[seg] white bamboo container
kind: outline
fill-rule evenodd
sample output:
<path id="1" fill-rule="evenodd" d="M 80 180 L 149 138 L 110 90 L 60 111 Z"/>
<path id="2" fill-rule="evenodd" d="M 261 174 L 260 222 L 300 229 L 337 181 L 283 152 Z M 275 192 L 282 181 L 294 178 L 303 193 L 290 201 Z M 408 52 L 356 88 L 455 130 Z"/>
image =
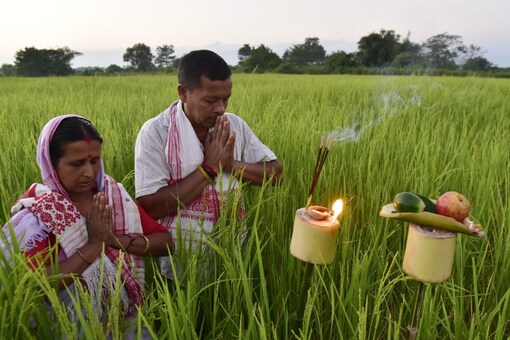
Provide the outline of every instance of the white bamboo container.
<path id="1" fill-rule="evenodd" d="M 434 229 L 427 227 L 423 227 L 414 223 L 410 223 L 403 263 L 403 269 L 406 274 L 415 280 L 427 283 L 438 283 L 446 281 L 451 275 L 452 271 L 456 244 L 456 233 L 440 229 Z"/>
<path id="2" fill-rule="evenodd" d="M 315 264 L 329 264 L 333 261 L 336 250 L 336 242 L 340 226 L 339 221 L 331 215 L 323 216 L 317 216 L 311 213 L 305 208 L 301 208 L 296 211 L 292 237 L 290 247 L 291 254 L 297 258 L 303 261 Z M 326 211 L 328 209 L 319 207 Z"/>

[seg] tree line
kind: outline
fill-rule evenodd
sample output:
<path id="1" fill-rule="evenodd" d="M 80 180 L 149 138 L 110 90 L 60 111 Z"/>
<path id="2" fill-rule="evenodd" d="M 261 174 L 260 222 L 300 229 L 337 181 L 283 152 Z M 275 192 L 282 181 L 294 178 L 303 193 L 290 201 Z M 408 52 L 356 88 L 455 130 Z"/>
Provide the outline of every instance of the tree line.
<path id="1" fill-rule="evenodd" d="M 464 44 L 461 36 L 443 33 L 432 36 L 422 43 L 411 42 L 409 33 L 405 38 L 391 30 L 381 29 L 360 38 L 357 44 L 357 51 L 350 53 L 343 51 L 338 51 L 327 54 L 318 37 L 306 37 L 304 43 L 291 46 L 280 56 L 262 43 L 257 47 L 245 44 L 238 49 L 238 65 L 232 65 L 234 71 L 251 73 L 256 72 L 328 74 L 333 73 L 375 74 L 474 74 L 485 74 L 496 73 L 506 75 L 510 74 L 510 69 L 501 69 L 485 58 L 486 51 L 482 47 Z M 67 47 L 55 49 L 38 49 L 34 47 L 27 47 L 16 52 L 14 65 L 3 64 L 0 69 L 0 75 L 9 76 L 65 76 L 78 72 L 71 67 L 71 62 L 74 57 L 83 54 Z M 141 72 L 173 72 L 178 65 L 180 59 L 176 57 L 173 44 L 157 46 L 155 56 L 149 46 L 143 43 L 137 43 L 127 48 L 123 56 L 123 61 L 128 62 L 129 66 L 123 67 L 114 64 L 104 68 L 95 67 L 82 69 L 77 73 L 88 74 L 115 74 Z"/>

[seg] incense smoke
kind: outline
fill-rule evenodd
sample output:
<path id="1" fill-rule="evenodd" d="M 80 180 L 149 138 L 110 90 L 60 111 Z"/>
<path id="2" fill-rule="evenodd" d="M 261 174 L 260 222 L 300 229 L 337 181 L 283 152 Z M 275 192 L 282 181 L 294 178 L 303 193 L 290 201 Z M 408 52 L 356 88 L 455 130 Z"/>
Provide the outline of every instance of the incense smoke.
<path id="1" fill-rule="evenodd" d="M 379 114 L 374 118 L 366 123 L 362 123 L 359 119 L 350 124 L 350 126 L 345 128 L 339 127 L 332 131 L 325 134 L 328 137 L 333 139 L 333 145 L 341 144 L 351 142 L 358 142 L 361 138 L 362 133 L 370 128 L 377 126 L 384 120 L 395 116 L 403 112 L 411 105 L 421 106 L 421 99 L 418 95 L 414 95 L 408 100 L 403 99 L 397 91 L 394 90 L 389 93 L 383 93 L 381 96 L 381 109 Z"/>
<path id="2" fill-rule="evenodd" d="M 313 194 L 330 148 L 335 145 L 350 142 L 358 142 L 361 138 L 361 136 L 365 130 L 376 126 L 381 123 L 384 119 L 390 118 L 405 111 L 411 105 L 421 106 L 421 100 L 419 96 L 412 96 L 408 101 L 404 100 L 394 89 L 390 94 L 381 94 L 381 109 L 375 118 L 371 119 L 368 123 L 362 124 L 360 118 L 352 123 L 350 127 L 342 128 L 338 128 L 322 136 L 319 150 L 314 170 L 307 203 L 306 207 L 310 206 Z"/>

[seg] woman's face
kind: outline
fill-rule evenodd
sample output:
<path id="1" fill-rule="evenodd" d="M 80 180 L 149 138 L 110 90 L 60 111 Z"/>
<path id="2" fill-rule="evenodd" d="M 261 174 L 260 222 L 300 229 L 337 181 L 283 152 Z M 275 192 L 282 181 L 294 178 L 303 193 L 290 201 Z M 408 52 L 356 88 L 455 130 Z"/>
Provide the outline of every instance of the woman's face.
<path id="1" fill-rule="evenodd" d="M 62 185 L 66 190 L 70 197 L 88 193 L 92 191 L 96 188 L 96 178 L 100 171 L 101 161 L 101 145 L 99 141 L 93 140 L 74 141 L 64 146 L 63 155 L 58 161 L 56 167 L 56 171 Z"/>

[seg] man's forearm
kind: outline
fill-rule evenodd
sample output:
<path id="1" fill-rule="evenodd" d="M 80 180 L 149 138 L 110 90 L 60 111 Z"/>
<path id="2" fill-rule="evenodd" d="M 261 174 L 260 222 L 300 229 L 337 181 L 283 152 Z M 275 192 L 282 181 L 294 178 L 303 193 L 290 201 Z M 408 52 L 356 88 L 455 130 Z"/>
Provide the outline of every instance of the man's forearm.
<path id="1" fill-rule="evenodd" d="M 140 197 L 137 200 L 140 205 L 147 213 L 149 215 L 156 220 L 158 220 L 166 216 L 171 216 L 176 214 L 179 206 L 185 206 L 192 202 L 196 197 L 202 193 L 204 188 L 210 183 L 207 180 L 199 170 L 195 170 L 186 177 L 176 183 L 163 187 L 153 194 Z"/>
<path id="2" fill-rule="evenodd" d="M 282 174 L 282 167 L 278 160 L 268 161 L 270 162 L 249 163 L 238 161 L 234 161 L 232 169 L 232 174 L 239 178 L 239 175 L 242 181 L 248 182 L 254 185 L 260 185 L 264 182 L 262 181 L 271 179 L 271 184 L 278 184 L 283 179 Z"/>
<path id="3" fill-rule="evenodd" d="M 203 174 L 197 169 L 178 182 L 159 189 L 155 194 L 139 197 L 137 200 L 141 207 L 153 218 L 158 220 L 166 216 L 171 216 L 176 214 L 179 206 L 186 206 L 194 200 L 198 195 L 202 194 L 203 190 L 209 183 Z M 263 181 L 271 179 L 273 184 L 279 183 L 282 179 L 282 167 L 278 160 L 256 163 L 247 163 L 235 161 L 232 171 L 233 175 L 240 176 L 241 180 L 256 185 L 261 185 Z"/>

